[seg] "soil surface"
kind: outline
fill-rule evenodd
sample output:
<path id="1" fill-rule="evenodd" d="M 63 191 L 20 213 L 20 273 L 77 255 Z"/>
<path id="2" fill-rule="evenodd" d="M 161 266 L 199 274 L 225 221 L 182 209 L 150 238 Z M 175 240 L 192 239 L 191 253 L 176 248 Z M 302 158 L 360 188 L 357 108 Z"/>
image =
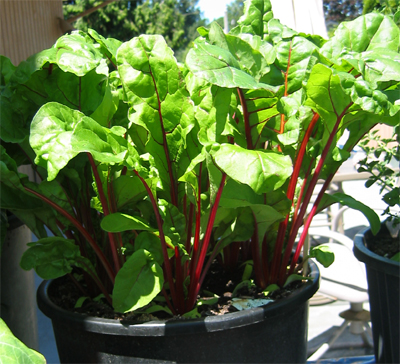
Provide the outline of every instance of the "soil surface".
<path id="1" fill-rule="evenodd" d="M 91 316 L 120 320 L 138 322 L 153 320 L 161 320 L 170 319 L 173 317 L 162 311 L 150 314 L 121 313 L 115 312 L 109 304 L 104 299 L 97 302 L 87 299 L 80 308 L 75 308 L 75 304 L 82 295 L 82 293 L 68 276 L 64 276 L 55 280 L 49 287 L 48 293 L 51 300 L 58 306 L 68 311 L 85 314 Z M 211 292 L 219 296 L 218 302 L 212 305 L 205 305 L 199 306 L 198 311 L 201 317 L 220 315 L 231 312 L 235 312 L 239 311 L 232 305 L 232 293 L 234 289 L 241 280 L 242 272 L 239 271 L 235 274 L 227 274 L 218 263 L 214 263 L 211 267 L 209 272 L 204 282 L 202 290 L 199 298 L 207 299 L 207 295 L 203 292 Z M 268 297 L 269 299 L 278 300 L 289 295 L 304 283 L 297 281 L 284 288 L 271 293 Z M 256 289 L 249 290 L 246 288 L 239 291 L 238 298 L 266 298 Z M 84 288 L 84 282 L 80 282 Z"/>
<path id="2" fill-rule="evenodd" d="M 383 224 L 380 230 L 376 236 L 371 236 L 368 240 L 368 249 L 376 254 L 390 259 L 396 254 L 400 251 L 400 237 L 392 238 L 388 230 L 384 224 Z"/>

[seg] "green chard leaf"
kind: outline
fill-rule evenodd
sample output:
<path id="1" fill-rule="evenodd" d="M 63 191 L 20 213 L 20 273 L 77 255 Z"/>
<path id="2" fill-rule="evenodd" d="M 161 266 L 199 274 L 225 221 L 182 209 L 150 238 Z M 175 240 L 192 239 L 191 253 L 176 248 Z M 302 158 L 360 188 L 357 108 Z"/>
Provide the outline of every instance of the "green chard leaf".
<path id="1" fill-rule="evenodd" d="M 131 255 L 116 276 L 115 283 L 112 295 L 113 299 L 113 306 L 116 311 L 121 312 L 127 312 L 135 310 L 144 306 L 151 302 L 158 294 L 161 290 L 163 285 L 163 270 L 153 257 L 149 251 L 143 249 L 139 249 Z"/>
<path id="2" fill-rule="evenodd" d="M 215 164 L 230 177 L 236 181 L 248 185 L 258 194 L 270 192 L 282 186 L 285 182 L 292 172 L 292 163 L 290 157 L 281 154 L 277 152 L 261 150 L 249 150 L 230 144 L 224 144 L 213 147 L 211 154 Z"/>
<path id="3" fill-rule="evenodd" d="M 334 36 L 321 48 L 321 53 L 325 55 L 328 59 L 339 61 L 347 54 L 352 55 L 366 51 L 376 50 L 382 48 L 397 52 L 400 44 L 399 36 L 400 32 L 397 26 L 391 18 L 378 13 L 369 13 L 358 18 L 352 21 L 341 23 L 335 32 Z"/>
<path id="4" fill-rule="evenodd" d="M 100 51 L 116 65 L 116 54 L 118 49 L 122 43 L 122 42 L 116 39 L 112 38 L 105 38 L 92 29 L 88 29 L 88 33 L 95 41 L 101 45 Z"/>
<path id="5" fill-rule="evenodd" d="M 0 357 L 2 362 L 9 364 L 46 364 L 46 360 L 44 356 L 34 350 L 27 347 L 27 346 L 14 336 L 10 329 L 7 326 L 3 319 L 0 318 Z"/>
<path id="6" fill-rule="evenodd" d="M 147 130 L 147 140 L 142 141 L 145 145 L 145 151 L 152 156 L 164 190 L 170 190 L 171 201 L 176 200 L 177 192 L 176 181 L 189 163 L 187 155 L 196 155 L 196 144 L 187 143 L 186 138 L 195 125 L 193 107 L 184 83 L 182 82 L 179 68 L 171 50 L 167 45 L 163 37 L 156 35 L 143 35 L 123 44 L 118 50 L 117 54 L 118 68 L 126 95 L 130 105 L 129 118 L 131 122 Z M 190 153 L 183 155 L 185 150 Z"/>
<path id="7" fill-rule="evenodd" d="M 340 203 L 340 204 L 362 212 L 368 220 L 370 224 L 372 233 L 375 234 L 379 231 L 381 224 L 379 217 L 373 209 L 366 205 L 345 194 L 341 193 L 335 193 L 331 195 L 325 195 L 324 200 L 325 205 L 330 202 L 333 203 Z"/>
<path id="8" fill-rule="evenodd" d="M 267 22 L 273 17 L 271 4 L 269 0 L 246 0 L 244 3 L 244 15 L 240 18 L 238 22 L 238 26 L 232 29 L 231 33 L 237 34 L 238 33 L 247 33 L 259 36 L 263 38 L 266 31 Z"/>
<path id="9" fill-rule="evenodd" d="M 213 45 L 208 44 L 203 41 L 197 41 L 194 46 L 189 52 L 187 56 L 186 61 L 190 70 L 195 75 L 221 87 L 228 87 L 233 88 L 237 87 L 255 89 L 253 88 L 258 88 L 258 83 L 249 75 L 240 69 L 240 65 L 235 58 L 231 55 L 229 51 L 225 50 Z"/>
<path id="10" fill-rule="evenodd" d="M 334 254 L 327 245 L 318 245 L 320 246 L 313 247 L 311 248 L 309 256 L 312 258 L 314 258 L 326 268 L 330 266 L 334 261 Z"/>
<path id="11" fill-rule="evenodd" d="M 95 69 L 98 74 L 102 73 L 107 76 L 108 74 L 108 68 L 104 59 L 100 51 L 94 46 L 93 41 L 90 37 L 82 32 L 77 31 L 70 35 L 63 36 L 58 39 L 54 46 L 57 51 L 57 64 L 65 73 L 72 73 L 79 77 L 83 76 L 92 70 Z"/>
<path id="12" fill-rule="evenodd" d="M 2 55 L 0 55 L 0 86 L 4 86 L 7 85 L 10 79 L 16 68 L 12 63 L 10 59 Z"/>
<path id="13" fill-rule="evenodd" d="M 20 266 L 25 270 L 35 269 L 36 273 L 43 279 L 53 279 L 58 278 L 72 272 L 73 265 L 79 265 L 79 260 L 83 261 L 84 258 L 80 255 L 79 247 L 75 244 L 73 240 L 69 240 L 61 237 L 49 237 L 38 240 L 37 242 L 29 243 L 29 247 L 22 256 Z"/>
<path id="14" fill-rule="evenodd" d="M 68 162 L 81 152 L 87 152 L 92 154 L 93 158 L 99 162 L 113 164 L 118 163 L 122 163 L 127 155 L 128 148 L 126 140 L 121 135 L 125 129 L 121 127 L 117 127 L 109 129 L 103 127 L 95 121 L 76 110 L 72 110 L 66 106 L 56 103 L 50 102 L 40 108 L 32 122 L 31 128 L 30 143 L 37 156 L 35 162 L 42 167 L 47 168 L 49 181 L 53 180 L 62 168 L 66 166 Z"/>
<path id="15" fill-rule="evenodd" d="M 138 216 L 133 216 L 122 213 L 117 212 L 117 213 L 110 214 L 104 217 L 101 222 L 101 226 L 105 231 L 110 232 L 119 232 L 131 230 L 138 230 L 153 231 L 157 230 L 149 225 L 149 223 L 142 218 Z"/>
<path id="16" fill-rule="evenodd" d="M 331 69 L 321 64 L 316 64 L 313 68 L 309 79 L 307 83 L 306 90 L 308 98 L 306 105 L 311 107 L 325 120 L 332 125 L 340 118 L 342 117 L 352 101 L 349 95 L 345 91 L 342 85 L 342 79 L 339 75 L 335 75 Z M 349 82 L 353 82 L 351 78 Z"/>

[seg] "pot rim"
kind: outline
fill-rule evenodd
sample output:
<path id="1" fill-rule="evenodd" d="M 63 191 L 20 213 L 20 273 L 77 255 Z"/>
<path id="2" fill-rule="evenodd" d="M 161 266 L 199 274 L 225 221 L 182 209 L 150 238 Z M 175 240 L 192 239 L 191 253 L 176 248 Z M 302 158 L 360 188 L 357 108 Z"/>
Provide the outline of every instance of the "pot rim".
<path id="1" fill-rule="evenodd" d="M 161 336 L 183 334 L 187 334 L 188 330 L 192 334 L 225 330 L 252 324 L 263 321 L 269 318 L 282 314 L 282 306 L 289 310 L 307 302 L 318 290 L 320 277 L 319 269 L 313 261 L 309 261 L 310 268 L 310 275 L 312 279 L 296 290 L 287 297 L 263 306 L 218 316 L 210 316 L 205 318 L 187 319 L 181 320 L 177 319 L 157 320 L 141 323 L 129 321 L 109 319 L 89 316 L 64 310 L 52 302 L 47 293 L 49 287 L 53 280 L 43 281 L 40 285 L 37 292 L 37 301 L 39 309 L 48 317 L 53 320 L 64 320 L 73 321 L 78 325 L 89 331 L 103 333 L 106 325 L 108 334 L 117 335 L 122 334 L 133 336 Z"/>
<path id="2" fill-rule="evenodd" d="M 364 262 L 367 266 L 379 271 L 382 271 L 388 274 L 399 277 L 400 269 L 400 263 L 379 255 L 373 252 L 366 247 L 367 239 L 373 238 L 370 228 L 366 228 L 355 235 L 353 251 L 356 258 L 362 262 Z"/>

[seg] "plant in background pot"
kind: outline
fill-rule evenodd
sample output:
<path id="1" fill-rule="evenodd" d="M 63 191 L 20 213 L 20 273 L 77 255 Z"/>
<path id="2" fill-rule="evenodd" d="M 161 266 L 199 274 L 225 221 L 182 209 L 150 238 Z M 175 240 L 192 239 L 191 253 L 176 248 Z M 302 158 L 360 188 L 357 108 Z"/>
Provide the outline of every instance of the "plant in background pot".
<path id="1" fill-rule="evenodd" d="M 301 362 L 306 360 L 307 301 L 318 289 L 318 274 L 313 264 L 303 264 L 312 256 L 329 265 L 331 254 L 304 246 L 307 230 L 315 213 L 336 201 L 361 210 L 369 219 L 374 232 L 379 229 L 379 217 L 368 207 L 343 194 L 324 194 L 333 176 L 360 138 L 379 121 L 394 125 L 400 105 L 396 97 L 400 79 L 399 30 L 390 18 L 374 13 L 340 26 L 331 41 L 295 32 L 274 19 L 269 1 L 245 1 L 245 15 L 228 35 L 214 22 L 209 29 L 202 28 L 183 65 L 178 64 L 161 36 L 143 35 L 124 43 L 102 37 L 91 30 L 87 34 L 78 32 L 59 38 L 54 47 L 31 57 L 16 68 L 3 58 L 2 121 L 2 206 L 24 219 L 40 239 L 32 244 L 20 263 L 25 270 L 33 268 L 45 279 L 67 276 L 79 290 L 72 305 L 90 307 L 100 299 L 120 316 L 120 321 L 80 315 L 60 309 L 45 295 L 62 290 L 67 297 L 69 282 L 59 289 L 56 281 L 43 284 L 39 292 L 39 307 L 52 318 L 62 362 L 116 360 L 116 356 L 180 362 Z M 203 317 L 206 306 L 224 298 L 215 296 L 215 281 L 222 275 L 238 285 L 231 290 L 232 302 L 243 289 L 260 307 L 224 315 Z M 16 166 L 28 163 L 33 164 L 38 176 L 36 183 L 17 172 Z M 323 186 L 314 204 L 310 202 L 317 182 L 323 180 Z M 290 295 L 267 304 L 265 300 L 285 291 Z M 160 311 L 174 318 L 160 321 L 153 316 Z M 349 135 L 343 147 L 337 142 L 347 129 Z M 147 322 L 137 323 L 147 315 Z"/>
<path id="2" fill-rule="evenodd" d="M 388 205 L 382 214 L 386 219 L 382 224 L 379 232 L 374 236 L 369 229 L 356 235 L 354 243 L 354 255 L 366 265 L 367 276 L 370 305 L 375 357 L 378 363 L 398 363 L 400 359 L 400 350 L 398 345 L 400 338 L 399 324 L 400 320 L 399 310 L 400 264 L 400 239 L 399 235 L 400 225 L 400 202 L 399 181 L 400 173 L 398 169 L 400 161 L 399 124 L 394 128 L 392 138 L 382 138 L 376 130 L 368 134 L 360 144 L 367 156 L 360 161 L 359 172 L 367 172 L 371 174 L 366 183 L 366 188 L 376 184 L 380 187 L 380 193 L 384 193 L 381 199 Z"/>
<path id="3" fill-rule="evenodd" d="M 365 184 L 367 188 L 376 185 L 380 188 L 379 192 L 382 196 L 382 201 L 387 205 L 381 215 L 385 217 L 385 224 L 392 238 L 397 238 L 400 227 L 400 188 L 399 184 L 400 178 L 400 126 L 396 125 L 393 129 L 393 135 L 389 138 L 383 138 L 377 129 L 369 132 L 362 140 L 359 144 L 366 156 L 359 161 L 358 172 L 366 172 L 370 174 Z M 388 258 L 398 261 L 400 260 L 399 254 L 399 246 L 391 251 L 377 253 Z M 390 248 L 386 244 L 386 248 Z"/>

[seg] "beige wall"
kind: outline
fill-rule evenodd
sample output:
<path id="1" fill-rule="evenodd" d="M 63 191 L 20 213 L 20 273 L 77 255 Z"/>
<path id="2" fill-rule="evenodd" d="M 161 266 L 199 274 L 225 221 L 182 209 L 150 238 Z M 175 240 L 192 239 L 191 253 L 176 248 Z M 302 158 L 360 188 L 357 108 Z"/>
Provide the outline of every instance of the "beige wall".
<path id="1" fill-rule="evenodd" d="M 62 34 L 59 24 L 58 18 L 63 18 L 62 5 L 62 0 L 0 0 L 0 54 L 6 56 L 11 59 L 12 63 L 16 65 L 27 58 L 31 55 L 40 51 L 51 47 Z"/>
<path id="2" fill-rule="evenodd" d="M 374 130 L 378 130 L 378 135 L 382 136 L 380 137 L 383 138 L 388 138 L 386 139 L 392 138 L 393 134 L 393 127 L 383 124 L 378 124 L 372 129 Z M 376 146 L 376 142 L 372 141 L 369 144 L 370 147 Z M 395 143 L 389 143 L 390 146 L 397 144 Z"/>

